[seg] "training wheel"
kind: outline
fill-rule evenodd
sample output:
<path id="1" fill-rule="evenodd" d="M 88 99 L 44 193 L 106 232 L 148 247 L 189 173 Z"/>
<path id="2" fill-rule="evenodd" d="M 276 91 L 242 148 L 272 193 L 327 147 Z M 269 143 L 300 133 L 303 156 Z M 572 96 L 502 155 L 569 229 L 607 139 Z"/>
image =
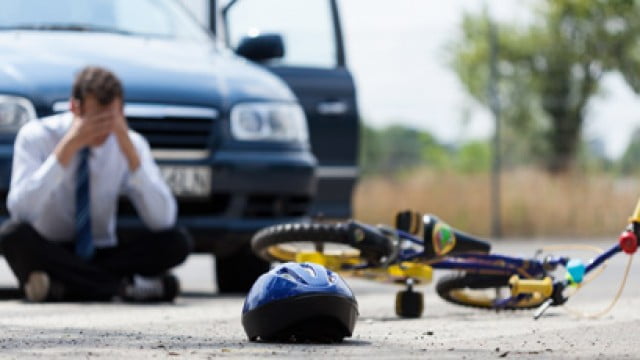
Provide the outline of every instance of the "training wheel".
<path id="1" fill-rule="evenodd" d="M 422 292 L 416 292 L 413 290 L 412 281 L 407 283 L 407 289 L 402 291 L 397 292 L 396 298 L 395 309 L 396 313 L 399 317 L 408 318 L 417 318 L 421 316 L 423 312 L 424 304 L 424 300 Z"/>

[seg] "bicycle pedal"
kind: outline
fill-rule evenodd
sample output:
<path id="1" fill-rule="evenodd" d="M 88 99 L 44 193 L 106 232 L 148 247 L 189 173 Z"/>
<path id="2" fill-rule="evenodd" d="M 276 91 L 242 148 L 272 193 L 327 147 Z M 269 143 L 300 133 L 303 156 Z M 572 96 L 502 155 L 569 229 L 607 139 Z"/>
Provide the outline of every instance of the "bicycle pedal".
<path id="1" fill-rule="evenodd" d="M 534 320 L 538 320 L 546 311 L 553 303 L 553 301 L 552 299 L 548 299 L 535 311 L 534 316 L 533 315 Z"/>

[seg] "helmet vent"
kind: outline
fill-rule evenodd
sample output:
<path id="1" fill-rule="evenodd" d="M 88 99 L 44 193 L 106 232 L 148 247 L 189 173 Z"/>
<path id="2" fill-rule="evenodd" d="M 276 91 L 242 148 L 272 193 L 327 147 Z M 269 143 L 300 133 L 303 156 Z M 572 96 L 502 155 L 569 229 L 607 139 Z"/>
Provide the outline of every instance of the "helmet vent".
<path id="1" fill-rule="evenodd" d="M 296 280 L 291 274 L 287 273 L 278 274 L 280 275 L 280 277 L 292 282 L 296 282 Z"/>
<path id="2" fill-rule="evenodd" d="M 313 277 L 317 277 L 317 275 L 315 271 L 312 267 L 307 264 L 301 264 L 301 266 L 309 275 Z"/>
<path id="3" fill-rule="evenodd" d="M 289 281 L 301 283 L 306 284 L 308 284 L 306 280 L 299 275 L 289 269 L 285 267 L 282 267 L 277 273 L 277 275 Z"/>

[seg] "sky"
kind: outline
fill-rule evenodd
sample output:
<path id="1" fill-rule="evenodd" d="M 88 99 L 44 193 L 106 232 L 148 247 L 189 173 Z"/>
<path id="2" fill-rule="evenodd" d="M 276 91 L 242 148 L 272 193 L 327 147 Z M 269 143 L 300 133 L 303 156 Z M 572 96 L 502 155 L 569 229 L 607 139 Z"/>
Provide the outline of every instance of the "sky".
<path id="1" fill-rule="evenodd" d="M 489 138 L 493 133 L 494 121 L 487 109 L 473 101 L 466 93 L 447 63 L 446 44 L 458 37 L 461 20 L 465 11 L 477 12 L 482 10 L 485 3 L 493 18 L 504 21 L 525 22 L 531 19 L 530 6 L 538 0 L 513 1 L 503 0 L 446 0 L 340 0 L 340 6 L 346 44 L 347 62 L 357 84 L 359 110 L 366 123 L 378 127 L 399 123 L 430 131 L 443 142 L 453 143 L 463 140 Z M 606 154 L 611 157 L 619 157 L 626 148 L 633 130 L 640 125 L 640 98 L 629 89 L 618 74 L 609 74 L 604 79 L 601 94 L 590 102 L 583 134 L 587 140 L 599 139 L 604 143 Z M 206 9 L 205 0 L 183 0 L 204 21 Z M 464 109 L 468 109 L 472 119 L 465 124 L 462 120 Z"/>

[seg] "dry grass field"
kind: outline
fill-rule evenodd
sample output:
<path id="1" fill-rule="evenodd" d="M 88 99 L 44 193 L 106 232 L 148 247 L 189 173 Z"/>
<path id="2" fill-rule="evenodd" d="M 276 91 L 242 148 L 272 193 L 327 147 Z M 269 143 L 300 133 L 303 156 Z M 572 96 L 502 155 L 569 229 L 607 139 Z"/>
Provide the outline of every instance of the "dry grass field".
<path id="1" fill-rule="evenodd" d="M 618 233 L 623 229 L 640 193 L 640 178 L 619 178 L 606 174 L 571 174 L 560 176 L 553 176 L 536 169 L 519 169 L 505 172 L 501 176 L 502 184 L 501 201 L 502 229 L 505 236 L 531 237 L 546 236 L 610 236 Z M 436 215 L 453 226 L 468 232 L 485 236 L 490 234 L 491 215 L 490 210 L 490 174 L 473 174 L 445 173 L 427 169 L 422 169 L 394 178 L 374 176 L 361 179 L 354 197 L 355 218 L 367 222 L 392 224 L 394 212 L 404 209 L 411 209 Z"/>

